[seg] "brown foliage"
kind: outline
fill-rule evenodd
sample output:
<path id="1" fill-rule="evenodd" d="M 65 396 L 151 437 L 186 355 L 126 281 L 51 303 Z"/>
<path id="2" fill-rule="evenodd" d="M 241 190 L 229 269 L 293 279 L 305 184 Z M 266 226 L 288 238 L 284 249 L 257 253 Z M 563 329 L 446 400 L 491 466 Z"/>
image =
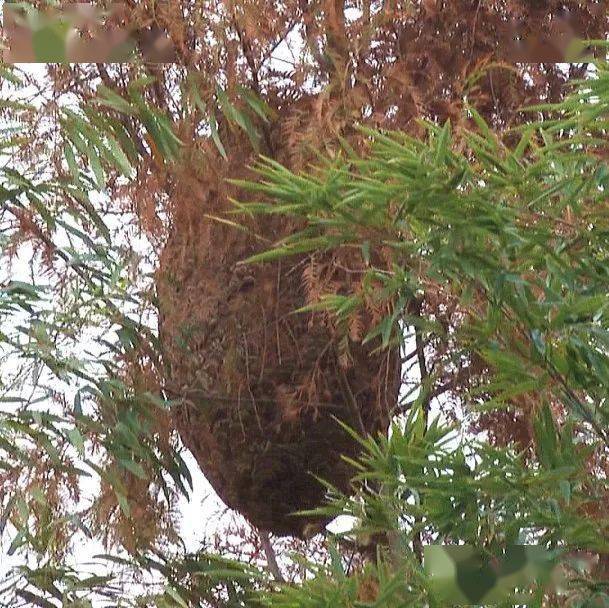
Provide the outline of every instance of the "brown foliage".
<path id="1" fill-rule="evenodd" d="M 354 455 L 357 447 L 328 420 L 335 413 L 360 430 L 383 431 L 396 398 L 397 368 L 394 354 L 372 356 L 359 342 L 380 311 L 370 309 L 368 318 L 354 319 L 343 342 L 339 328 L 322 315 L 292 316 L 289 312 L 329 291 L 358 291 L 361 262 L 347 253 L 306 257 L 245 269 L 237 262 L 296 229 L 290 218 L 238 219 L 259 239 L 217 221 L 229 210 L 228 196 L 238 194 L 227 186 L 225 177 L 243 177 L 255 156 L 244 136 L 212 107 L 218 82 L 236 104 L 236 86 L 243 84 L 265 99 L 278 115 L 270 126 L 251 116 L 262 134 L 261 151 L 296 170 L 311 158 L 309 147 L 332 153 L 340 134 L 358 146 L 355 122 L 419 133 L 415 117 L 464 124 L 464 100 L 474 105 L 498 132 L 523 120 L 522 104 L 559 100 L 569 79 L 583 75 L 587 66 L 574 63 L 565 70 L 551 63 L 512 64 L 503 51 L 508 22 L 523 22 L 524 36 L 550 37 L 566 10 L 572 27 L 582 37 L 603 38 L 607 31 L 606 2 L 513 1 L 488 3 L 474 0 L 360 3 L 250 0 L 246 2 L 169 0 L 163 3 L 135 2 L 128 18 L 143 28 L 153 24 L 167 32 L 177 49 L 181 65 L 148 68 L 158 79 L 143 95 L 170 114 L 186 147 L 177 166 L 163 165 L 151 144 L 142 138 L 138 147 L 144 158 L 130 199 L 152 237 L 169 232 L 157 275 L 162 324 L 160 331 L 168 367 L 166 383 L 171 396 L 185 399 L 175 412 L 175 423 L 184 441 L 225 501 L 248 515 L 255 524 L 281 533 L 302 533 L 302 523 L 286 514 L 292 510 L 316 506 L 324 493 L 305 471 L 325 476 L 345 489 L 349 473 L 338 454 Z M 68 67 L 54 72 L 58 88 L 89 97 L 93 75 L 121 94 L 142 71 L 135 66 L 95 66 Z M 451 344 L 439 336 L 433 345 L 445 390 L 458 391 L 485 369 L 477 360 L 456 369 L 447 356 Z M 188 76 L 217 119 L 228 160 L 222 158 L 208 136 L 196 128 L 210 117 L 172 93 Z M 421 312 L 448 325 L 457 324 L 461 313 L 441 290 L 431 285 Z M 507 420 L 490 416 L 480 423 L 497 440 L 528 441 L 524 426 L 514 417 L 507 437 L 498 437 Z M 134 120 L 123 118 L 126 128 L 135 135 L 139 132 Z M 169 226 L 159 218 L 169 216 Z"/>

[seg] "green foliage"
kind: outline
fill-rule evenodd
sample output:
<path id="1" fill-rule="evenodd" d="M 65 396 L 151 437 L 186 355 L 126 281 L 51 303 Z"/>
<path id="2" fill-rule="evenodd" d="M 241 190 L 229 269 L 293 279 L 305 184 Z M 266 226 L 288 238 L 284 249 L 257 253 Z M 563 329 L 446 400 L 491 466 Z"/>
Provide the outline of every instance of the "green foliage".
<path id="1" fill-rule="evenodd" d="M 146 155 L 161 165 L 178 161 L 181 144 L 168 117 L 146 103 L 140 91 L 154 81 L 145 75 L 120 96 L 101 84 L 94 99 L 81 107 L 60 106 L 57 138 L 42 152 L 51 154 L 56 144 L 63 153 L 61 172 L 51 171 L 49 179 L 41 179 L 39 168 L 16 162 L 23 172 L 3 164 L 0 174 L 2 237 L 0 259 L 22 267 L 19 242 L 25 240 L 25 256 L 33 256 L 25 272 L 13 272 L 0 288 L 0 471 L 8 474 L 0 495 L 0 531 L 16 564 L 1 585 L 0 602 L 46 606 L 154 606 L 159 607 L 206 606 L 221 600 L 224 607 L 250 606 L 253 590 L 265 585 L 265 577 L 252 567 L 214 555 L 175 553 L 142 543 L 133 556 L 99 555 L 87 572 L 70 565 L 70 538 L 79 535 L 84 542 L 99 540 L 105 530 L 93 527 L 89 511 L 79 506 L 81 488 L 95 481 L 111 488 L 123 519 L 130 525 L 137 524 L 130 485 L 139 479 L 156 492 L 162 509 L 171 509 L 177 495 L 189 496 L 193 478 L 169 430 L 159 426 L 172 403 L 130 383 L 125 377 L 125 361 L 148 361 L 153 367 L 159 364 L 156 331 L 146 319 L 152 304 L 146 281 L 133 280 L 133 255 L 103 212 L 104 196 L 109 180 L 130 180 Z M 30 142 L 20 114 L 33 108 L 16 102 L 23 84 L 14 70 L 2 67 L 2 76 L 14 89 L 3 89 L 11 115 L 2 124 L 2 153 L 17 153 Z M 249 111 L 265 122 L 272 111 L 250 91 L 242 89 L 239 94 Z M 235 106 L 227 105 L 228 117 L 255 139 L 259 136 Z M 212 138 L 221 146 L 220 142 L 212 124 Z M 55 495 L 48 492 L 49 483 L 58 490 Z M 117 526 L 116 518 L 101 525 Z"/>
<path id="2" fill-rule="evenodd" d="M 83 113 L 62 108 L 65 160 L 69 173 L 47 177 L 38 167 L 28 168 L 26 163 L 3 164 L 0 175 L 2 237 L 0 253 L 4 270 L 0 294 L 0 466 L 3 476 L 0 510 L 2 536 L 7 542 L 7 554 L 29 566 L 15 570 L 15 579 L 1 590 L 9 603 L 20 600 L 41 605 L 92 605 L 84 598 L 113 585 L 114 575 L 86 578 L 64 565 L 71 535 L 92 539 L 93 533 L 87 512 L 78 506 L 81 486 L 95 480 L 111 486 L 125 518 L 131 518 L 130 495 L 124 476 L 128 474 L 148 480 L 170 504 L 176 492 L 187 494 L 192 477 L 177 448 L 160 433 L 157 421 L 167 414 L 169 403 L 155 395 L 134 389 L 124 379 L 124 361 L 143 349 L 154 358 L 156 337 L 143 318 L 150 301 L 140 285 L 130 283 L 129 268 L 131 264 L 106 221 L 98 203 L 109 170 L 129 176 L 138 157 L 121 150 L 121 132 L 115 122 L 85 108 Z M 28 137 L 20 114 L 31 110 L 19 106 L 2 125 L 3 153 L 16 155 Z M 3 68 L 18 92 L 21 84 L 13 71 Z M 35 566 L 26 557 L 32 554 L 38 556 Z M 9 100 L 12 91 L 3 89 Z"/>
<path id="3" fill-rule="evenodd" d="M 468 314 L 451 331 L 451 349 L 465 357 L 478 356 L 488 366 L 479 384 L 458 398 L 474 412 L 514 408 L 515 399 L 529 399 L 538 467 L 524 454 L 463 440 L 449 449 L 440 446 L 448 431 L 433 421 L 424 435 L 415 432 L 415 417 L 394 428 L 390 438 L 364 441 L 365 453 L 354 481 L 359 499 L 339 497 L 324 512 L 350 514 L 359 520 L 358 537 L 382 533 L 389 538 L 386 546 L 414 547 L 421 532 L 435 542 L 465 542 L 491 550 L 532 539 L 549 548 L 582 549 L 607 554 L 607 519 L 600 515 L 591 520 L 583 515 L 593 496 L 605 496 L 605 480 L 591 474 L 590 459 L 595 449 L 604 463 L 609 445 L 607 399 L 609 321 L 607 315 L 608 275 L 606 102 L 609 79 L 607 66 L 599 63 L 595 76 L 561 105 L 546 107 L 557 119 L 526 125 L 512 146 L 494 134 L 473 108 L 468 111 L 476 130 L 453 132 L 450 125 L 427 124 L 426 142 L 402 134 L 361 129 L 371 146 L 359 157 L 350 150 L 305 175 L 296 175 L 269 159 L 262 159 L 257 169 L 261 179 L 253 183 L 238 182 L 258 200 L 238 204 L 240 210 L 262 214 L 285 214 L 304 219 L 305 228 L 250 259 L 251 264 L 302 252 L 345 247 L 360 251 L 370 278 L 383 277 L 382 298 L 395 307 L 372 333 L 388 344 L 393 334 L 399 339 L 405 326 L 417 326 L 425 338 L 439 331 L 408 311 L 409 300 L 433 286 L 436 294 L 457 297 Z M 312 308 L 329 310 L 346 319 L 367 305 L 362 293 L 324 296 Z M 392 271 L 369 264 L 381 248 L 392 250 Z M 380 605 L 410 605 L 409 600 L 392 600 Z M 378 282 L 362 281 L 378 289 L 369 295 L 379 300 Z M 415 569 L 409 569 L 405 585 L 412 585 Z M 581 581 L 583 597 L 593 589 Z"/>
<path id="4" fill-rule="evenodd" d="M 91 191 L 103 191 L 109 178 L 129 179 L 147 152 L 160 164 L 179 160 L 180 144 L 167 117 L 147 105 L 138 89 L 151 83 L 145 77 L 122 96 L 100 87 L 95 103 L 110 110 L 102 115 L 87 107 L 62 110 L 63 173 L 51 180 L 3 166 L 0 175 L 3 218 L 11 219 L 2 238 L 2 259 L 8 259 L 19 221 L 29 220 L 34 242 L 63 281 L 55 284 L 36 275 L 10 279 L 0 289 L 0 342 L 2 361 L 18 361 L 16 371 L 3 366 L 0 381 L 0 469 L 20 473 L 3 488 L 0 527 L 9 538 L 9 554 L 35 556 L 35 564 L 15 569 L 3 592 L 8 600 L 48 606 L 89 606 L 93 595 L 104 606 L 366 606 L 386 607 L 435 605 L 429 581 L 419 559 L 417 543 L 470 543 L 494 555 L 507 545 L 534 542 L 559 552 L 584 549 L 603 554 L 609 553 L 606 517 L 585 515 L 591 506 L 607 497 L 606 480 L 591 473 L 590 458 L 609 447 L 607 391 L 609 380 L 608 254 L 606 200 L 609 177 L 606 140 L 609 70 L 599 63 L 596 75 L 554 111 L 554 121 L 531 123 L 504 143 L 471 108 L 472 130 L 427 124 L 428 136 L 423 142 L 403 134 L 363 130 L 371 148 L 359 157 L 349 151 L 305 175 L 296 175 L 270 159 L 261 159 L 257 183 L 238 182 L 260 201 L 237 204 L 240 211 L 297 216 L 307 227 L 249 261 L 262 262 L 298 253 L 350 246 L 368 266 L 363 294 L 328 294 L 314 307 L 328 309 L 347 321 L 371 299 L 394 306 L 368 338 L 380 336 L 385 347 L 402 337 L 403 327 L 415 327 L 424 338 L 445 331 L 436 320 L 414 316 L 407 304 L 429 286 L 457 298 L 469 314 L 449 333 L 455 358 L 478 356 L 487 367 L 480 383 L 458 397 L 471 413 L 513 407 L 514 398 L 529 398 L 535 455 L 478 441 L 436 419 L 426 423 L 424 385 L 405 418 L 396 421 L 388 437 L 361 437 L 362 452 L 350 497 L 327 488 L 331 500 L 321 513 L 355 517 L 357 527 L 335 539 L 329 566 L 306 562 L 307 576 L 298 584 L 272 584 L 263 572 L 207 554 L 188 555 L 146 547 L 131 557 L 101 556 L 93 575 L 66 566 L 65 535 L 94 536 L 73 497 L 58 502 L 41 490 L 41 471 L 51 471 L 67 494 L 90 475 L 112 488 L 125 519 L 134 522 L 127 479 L 149 481 L 169 505 L 175 492 L 187 493 L 191 476 L 177 449 L 155 426 L 172 404 L 124 382 L 122 363 L 140 350 L 154 359 L 155 335 L 141 317 L 150 300 L 144 289 L 130 281 L 129 264 Z M 224 153 L 215 116 L 221 111 L 231 127 L 245 131 L 255 147 L 260 136 L 256 125 L 271 118 L 269 109 L 250 91 L 241 90 L 233 100 L 219 87 L 209 111 L 194 88 L 188 93 L 220 154 Z M 607 584 L 580 575 L 569 582 L 573 607 L 607 603 Z M 128 575 L 153 577 L 155 587 L 143 597 L 119 584 Z M 347 545 L 375 549 L 376 558 L 362 568 L 349 564 Z M 3 129 L 4 151 L 19 145 L 19 127 L 12 124 Z M 374 267 L 381 247 L 391 251 L 391 269 Z M 53 404 L 57 382 L 73 396 L 69 403 Z M 99 350 L 89 354 L 78 348 L 84 338 Z"/>
<path id="5" fill-rule="evenodd" d="M 429 141 L 419 141 L 400 133 L 385 133 L 363 130 L 371 139 L 371 149 L 363 158 L 344 157 L 309 176 L 294 175 L 273 161 L 264 158 L 257 169 L 263 181 L 248 185 L 251 192 L 274 200 L 250 203 L 240 207 L 255 213 L 289 214 L 306 219 L 306 229 L 285 239 L 273 249 L 249 259 L 254 263 L 305 251 L 366 243 L 368 249 L 388 247 L 392 250 L 396 268 L 385 280 L 387 302 L 396 299 L 401 308 L 391 321 L 394 331 L 399 331 L 399 321 L 407 320 L 408 296 L 423 288 L 424 281 L 433 281 L 441 292 L 459 295 L 464 303 L 474 293 L 485 302 L 457 330 L 456 339 L 471 352 L 478 352 L 497 372 L 485 392 L 497 395 L 497 402 L 521 392 L 548 390 L 553 397 L 568 403 L 572 414 L 589 422 L 601 439 L 608 441 L 602 426 L 607 417 L 604 395 L 609 378 L 605 353 L 607 338 L 607 236 L 605 211 L 607 164 L 600 148 L 606 124 L 589 106 L 596 108 L 596 96 L 606 89 L 607 72 L 600 68 L 593 85 L 555 111 L 565 117 L 540 130 L 541 137 L 536 142 L 530 135 L 514 149 L 474 132 L 461 132 L 456 146 L 448 123 L 442 128 L 428 123 Z M 320 304 L 340 315 L 357 309 L 358 301 L 328 295 Z M 563 137 L 555 142 L 549 134 L 561 131 Z M 581 148 L 579 133 L 585 133 L 586 149 Z M 371 267 L 370 274 L 380 275 L 383 270 Z M 474 114 L 480 127 L 482 118 Z"/>

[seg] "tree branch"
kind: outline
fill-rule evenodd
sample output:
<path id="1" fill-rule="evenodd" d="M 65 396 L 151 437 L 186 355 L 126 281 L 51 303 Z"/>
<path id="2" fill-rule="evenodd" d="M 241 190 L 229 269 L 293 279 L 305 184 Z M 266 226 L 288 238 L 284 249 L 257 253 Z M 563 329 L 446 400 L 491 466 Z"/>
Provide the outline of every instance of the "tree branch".
<path id="1" fill-rule="evenodd" d="M 277 582 L 285 582 L 277 561 L 276 555 L 271 542 L 269 532 L 265 530 L 259 530 L 259 535 L 262 547 L 266 555 L 268 569 L 271 573 Z"/>

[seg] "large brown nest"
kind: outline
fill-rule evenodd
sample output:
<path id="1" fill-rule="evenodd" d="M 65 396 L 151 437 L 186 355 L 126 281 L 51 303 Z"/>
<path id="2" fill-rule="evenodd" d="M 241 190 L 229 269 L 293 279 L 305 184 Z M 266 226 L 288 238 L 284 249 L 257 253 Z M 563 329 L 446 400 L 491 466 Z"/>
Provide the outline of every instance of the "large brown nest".
<path id="1" fill-rule="evenodd" d="M 399 372 L 395 353 L 372 355 L 370 349 L 354 342 L 350 346 L 350 361 L 346 362 L 333 333 L 321 320 L 305 314 L 290 314 L 307 302 L 303 273 L 309 260 L 303 259 L 251 268 L 244 273 L 232 263 L 246 253 L 244 244 L 224 226 L 202 221 L 188 235 L 177 231 L 163 253 L 158 291 L 163 312 L 165 352 L 170 366 L 169 379 L 185 402 L 176 411 L 176 424 L 185 445 L 191 450 L 208 479 L 225 503 L 245 515 L 253 524 L 281 535 L 301 535 L 306 518 L 291 516 L 294 511 L 318 507 L 323 501 L 324 489 L 315 475 L 346 491 L 353 470 L 340 457 L 357 455 L 358 443 L 334 421 L 335 416 L 359 432 L 376 433 L 386 430 L 391 408 L 396 404 Z"/>
<path id="2" fill-rule="evenodd" d="M 374 323 L 374 311 L 347 335 L 338 329 L 330 317 L 319 313 L 293 313 L 324 291 L 349 293 L 358 286 L 364 263 L 360 256 L 321 254 L 285 259 L 279 262 L 244 266 L 237 263 L 267 246 L 259 238 L 274 241 L 296 229 L 290 219 L 267 216 L 242 220 L 249 233 L 216 220 L 228 207 L 225 193 L 193 177 L 181 181 L 182 212 L 175 212 L 170 236 L 160 258 L 157 285 L 161 322 L 160 333 L 167 369 L 167 386 L 183 403 L 175 408 L 175 422 L 181 438 L 222 500 L 257 526 L 279 535 L 303 536 L 305 525 L 322 523 L 321 519 L 293 515 L 296 511 L 312 509 L 323 504 L 325 489 L 319 477 L 345 492 L 354 471 L 341 456 L 355 457 L 361 449 L 357 441 L 337 423 L 337 418 L 359 433 L 387 432 L 391 411 L 397 403 L 400 374 L 398 352 L 376 351 L 377 343 L 361 345 L 365 329 Z M 386 311 L 377 311 L 377 319 Z"/>

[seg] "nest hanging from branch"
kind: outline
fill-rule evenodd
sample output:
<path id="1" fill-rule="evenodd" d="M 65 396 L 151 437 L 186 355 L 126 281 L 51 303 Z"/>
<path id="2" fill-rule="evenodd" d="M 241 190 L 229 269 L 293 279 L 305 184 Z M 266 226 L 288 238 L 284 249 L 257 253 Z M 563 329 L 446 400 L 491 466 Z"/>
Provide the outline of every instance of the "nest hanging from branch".
<path id="1" fill-rule="evenodd" d="M 354 470 L 341 456 L 355 457 L 362 450 L 357 441 L 337 423 L 339 419 L 360 434 L 385 432 L 398 397 L 400 371 L 398 350 L 372 352 L 379 344 L 360 344 L 365 332 L 388 311 L 373 311 L 352 328 L 349 337 L 338 331 L 331 318 L 320 313 L 292 314 L 313 299 L 317 290 L 351 293 L 364 270 L 364 260 L 338 253 L 293 257 L 276 262 L 246 266 L 237 263 L 270 245 L 259 242 L 259 236 L 274 242 L 297 228 L 288 217 L 263 216 L 245 220 L 247 232 L 213 219 L 229 207 L 226 193 L 196 179 L 182 180 L 179 189 L 189 213 L 174 216 L 170 236 L 161 255 L 156 279 L 161 323 L 160 334 L 169 389 L 183 401 L 175 410 L 175 423 L 183 441 L 222 500 L 258 527 L 280 535 L 303 536 L 307 524 L 320 525 L 320 519 L 292 515 L 296 512 L 322 506 L 326 489 L 318 477 L 346 492 Z M 230 175 L 244 175 L 245 162 Z M 284 149 L 275 157 L 287 161 L 289 153 Z M 274 140 L 281 140 L 281 129 L 275 129 Z"/>

